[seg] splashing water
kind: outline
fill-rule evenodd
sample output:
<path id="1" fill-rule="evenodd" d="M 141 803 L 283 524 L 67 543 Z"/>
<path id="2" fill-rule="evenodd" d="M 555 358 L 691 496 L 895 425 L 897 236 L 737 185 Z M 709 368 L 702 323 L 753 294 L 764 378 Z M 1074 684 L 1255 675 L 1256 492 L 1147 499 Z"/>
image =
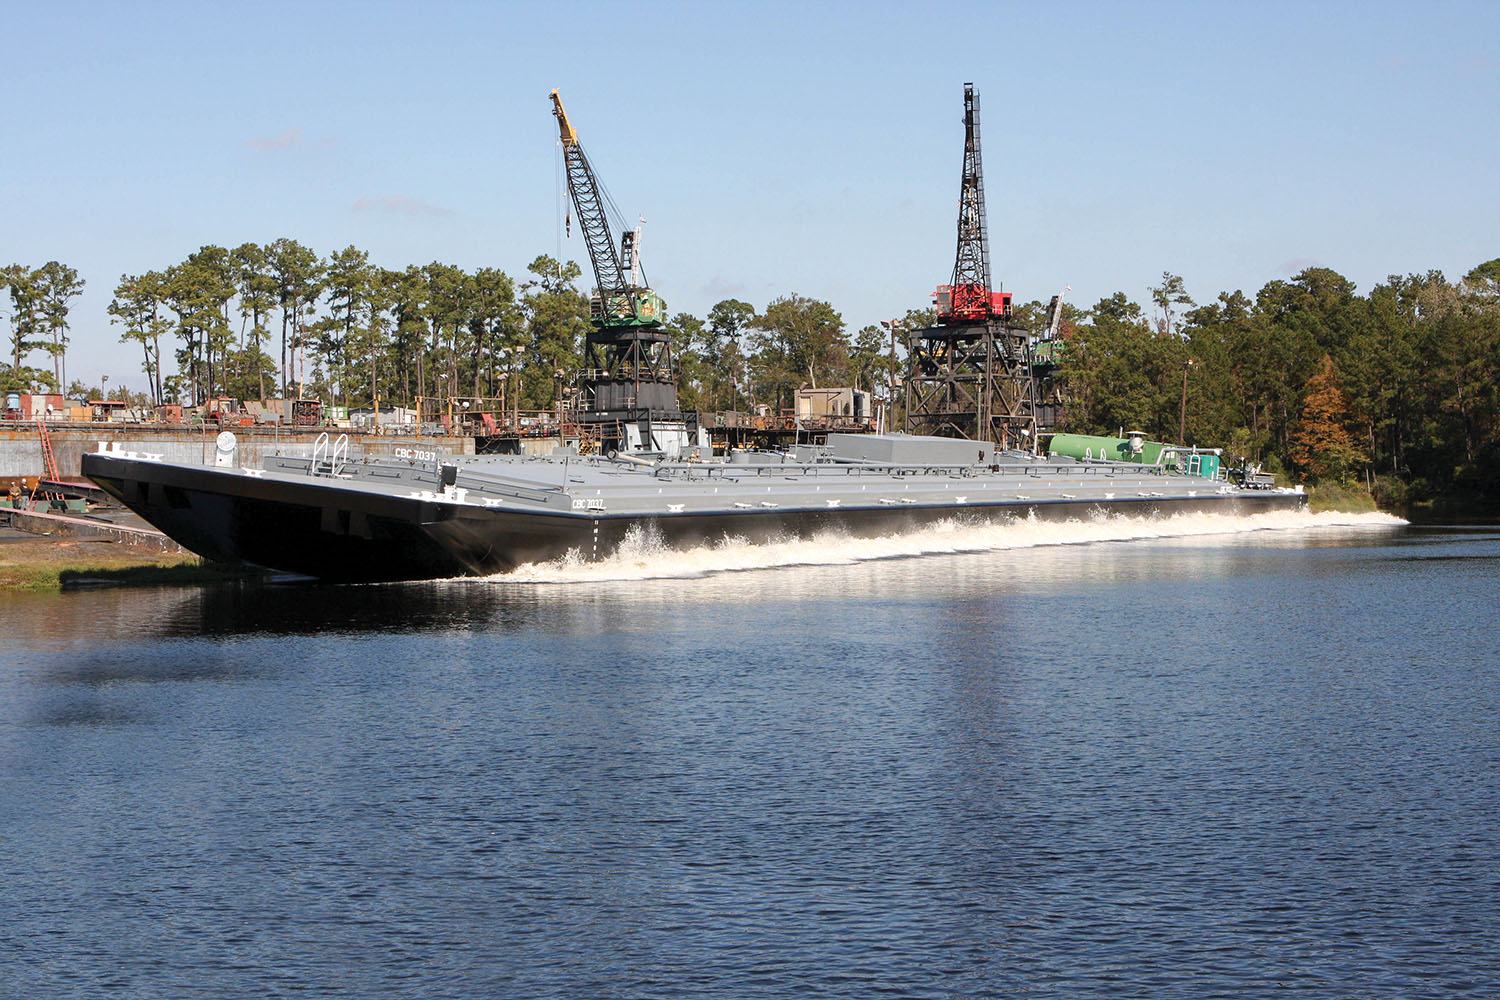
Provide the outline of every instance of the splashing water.
<path id="1" fill-rule="evenodd" d="M 1029 518 L 982 524 L 940 521 L 912 531 L 870 538 L 854 537 L 834 530 L 814 537 L 756 544 L 728 536 L 714 543 L 685 549 L 671 548 L 650 527 L 634 527 L 617 553 L 594 563 L 575 553 L 558 560 L 522 566 L 511 572 L 486 578 L 497 582 L 539 584 L 573 584 L 655 579 L 691 579 L 721 573 L 794 567 L 847 565 L 865 561 L 988 552 L 1065 545 L 1233 535 L 1262 531 L 1295 532 L 1329 529 L 1387 529 L 1407 524 L 1403 519 L 1383 513 L 1277 511 L 1251 515 L 1188 513 L 1154 517 L 1101 514 L 1084 520 L 1046 521 Z"/>

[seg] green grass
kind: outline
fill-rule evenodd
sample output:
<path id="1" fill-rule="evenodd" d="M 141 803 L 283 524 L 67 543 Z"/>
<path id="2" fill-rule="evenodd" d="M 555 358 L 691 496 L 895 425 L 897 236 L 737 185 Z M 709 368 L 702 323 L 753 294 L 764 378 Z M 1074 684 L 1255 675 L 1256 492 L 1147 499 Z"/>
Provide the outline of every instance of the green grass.
<path id="1" fill-rule="evenodd" d="M 39 538 L 4 542 L 0 547 L 0 590 L 47 593 L 95 587 L 193 585 L 241 578 L 257 574 L 253 569 L 208 563 L 197 556 L 185 553 L 167 553 L 108 542 Z"/>
<path id="2" fill-rule="evenodd" d="M 1315 512 L 1330 511 L 1349 513 L 1362 513 L 1375 512 L 1379 509 L 1373 496 L 1364 486 L 1346 487 L 1334 482 L 1326 482 L 1310 488 L 1309 509 Z"/>

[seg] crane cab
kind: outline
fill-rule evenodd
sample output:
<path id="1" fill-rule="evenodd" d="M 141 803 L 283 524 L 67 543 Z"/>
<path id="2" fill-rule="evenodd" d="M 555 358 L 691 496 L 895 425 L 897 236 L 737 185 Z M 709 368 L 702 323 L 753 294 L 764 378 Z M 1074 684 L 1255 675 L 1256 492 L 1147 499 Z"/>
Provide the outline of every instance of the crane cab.
<path id="1" fill-rule="evenodd" d="M 666 319 L 666 307 L 662 297 L 649 289 L 638 289 L 628 293 L 615 293 L 606 297 L 596 288 L 590 296 L 590 318 L 593 323 L 603 326 L 643 326 L 660 324 Z"/>
<path id="2" fill-rule="evenodd" d="M 938 286 L 933 296 L 939 322 L 946 324 L 980 322 L 993 318 L 1009 318 L 1012 314 L 1012 294 L 1004 291 L 993 292 L 981 284 L 969 283 L 965 284 Z"/>

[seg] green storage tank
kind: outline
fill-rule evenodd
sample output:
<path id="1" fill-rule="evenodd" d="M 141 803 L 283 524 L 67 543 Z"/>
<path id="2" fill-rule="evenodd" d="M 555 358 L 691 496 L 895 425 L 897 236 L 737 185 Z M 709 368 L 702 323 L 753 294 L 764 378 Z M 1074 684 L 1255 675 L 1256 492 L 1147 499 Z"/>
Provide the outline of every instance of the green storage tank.
<path id="1" fill-rule="evenodd" d="M 1189 474 L 1211 479 L 1217 478 L 1220 467 L 1220 456 L 1217 450 L 1181 449 L 1175 445 L 1147 440 L 1143 434 L 1132 434 L 1126 437 L 1115 437 L 1069 434 L 1055 434 L 1048 444 L 1048 454 L 1055 457 L 1068 457 L 1081 460 L 1110 460 L 1179 469 Z"/>
<path id="2" fill-rule="evenodd" d="M 1162 450 L 1168 446 L 1162 443 L 1148 441 L 1141 435 L 1133 435 L 1124 438 L 1073 434 L 1056 434 L 1051 439 L 1048 449 L 1051 456 L 1090 460 L 1102 459 L 1155 465 L 1160 457 Z"/>

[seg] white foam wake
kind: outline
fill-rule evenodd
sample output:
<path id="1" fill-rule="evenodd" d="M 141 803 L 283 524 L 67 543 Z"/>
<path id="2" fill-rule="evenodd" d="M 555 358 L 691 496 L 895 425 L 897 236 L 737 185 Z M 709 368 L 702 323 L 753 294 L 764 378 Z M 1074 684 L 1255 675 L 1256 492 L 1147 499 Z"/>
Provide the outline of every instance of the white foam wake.
<path id="1" fill-rule="evenodd" d="M 1387 529 L 1408 523 L 1400 518 L 1381 513 L 1350 514 L 1333 512 L 1280 511 L 1238 516 L 1214 513 L 1186 513 L 1160 517 L 1105 515 L 1083 520 L 1047 521 L 1031 518 L 986 524 L 969 524 L 943 520 L 913 531 L 872 538 L 857 538 L 836 532 L 811 538 L 755 544 L 728 537 L 715 544 L 676 550 L 644 531 L 633 531 L 617 554 L 594 563 L 576 556 L 522 567 L 487 579 L 511 583 L 554 584 L 657 579 L 687 579 L 721 573 L 803 566 L 834 566 L 876 560 L 998 551 L 1054 546 L 1268 532 L 1291 533 L 1338 529 Z"/>

